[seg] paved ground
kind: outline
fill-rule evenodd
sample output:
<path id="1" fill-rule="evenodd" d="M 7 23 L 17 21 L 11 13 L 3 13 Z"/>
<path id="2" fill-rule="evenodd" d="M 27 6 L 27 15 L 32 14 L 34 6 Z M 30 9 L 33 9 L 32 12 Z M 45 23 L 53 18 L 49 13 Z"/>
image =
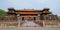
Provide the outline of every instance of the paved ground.
<path id="1" fill-rule="evenodd" d="M 52 28 L 48 27 L 50 28 L 44 27 L 20 27 L 18 28 L 0 28 L 0 30 L 60 30 L 60 28 Z"/>

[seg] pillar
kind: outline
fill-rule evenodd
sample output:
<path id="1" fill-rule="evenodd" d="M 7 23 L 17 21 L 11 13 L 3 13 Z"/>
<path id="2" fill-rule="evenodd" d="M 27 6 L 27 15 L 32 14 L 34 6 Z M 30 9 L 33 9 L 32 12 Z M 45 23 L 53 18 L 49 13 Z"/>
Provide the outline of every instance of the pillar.
<path id="1" fill-rule="evenodd" d="M 40 20 L 44 20 L 44 15 L 41 14 L 40 16 Z"/>
<path id="2" fill-rule="evenodd" d="M 7 27 L 7 24 L 5 24 L 5 27 Z"/>
<path id="3" fill-rule="evenodd" d="M 20 26 L 20 14 L 17 14 L 18 26 L 19 28 Z"/>
<path id="4" fill-rule="evenodd" d="M 43 27 L 45 27 L 45 22 L 43 20 Z"/>
<path id="5" fill-rule="evenodd" d="M 38 14 L 38 16 L 37 20 L 40 20 L 40 14 Z"/>
<path id="6" fill-rule="evenodd" d="M 42 15 L 44 16 L 44 20 L 46 20 L 46 15 Z"/>

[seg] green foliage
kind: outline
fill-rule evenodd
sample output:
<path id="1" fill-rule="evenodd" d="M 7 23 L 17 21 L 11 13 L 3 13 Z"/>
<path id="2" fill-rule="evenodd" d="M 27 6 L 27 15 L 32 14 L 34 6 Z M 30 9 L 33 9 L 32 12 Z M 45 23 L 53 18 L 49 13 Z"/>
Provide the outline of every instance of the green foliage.
<path id="1" fill-rule="evenodd" d="M 0 15 L 4 15 L 6 12 L 4 10 L 0 9 Z"/>

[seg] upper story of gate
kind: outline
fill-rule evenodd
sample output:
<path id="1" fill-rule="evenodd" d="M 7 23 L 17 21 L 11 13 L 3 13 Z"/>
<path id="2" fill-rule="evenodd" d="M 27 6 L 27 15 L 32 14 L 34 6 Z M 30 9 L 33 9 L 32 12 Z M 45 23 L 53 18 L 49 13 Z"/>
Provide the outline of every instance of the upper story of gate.
<path id="1" fill-rule="evenodd" d="M 49 8 L 45 8 L 42 10 L 38 10 L 32 9 L 28 9 L 16 10 L 13 8 L 8 8 L 8 13 L 20 14 L 51 14 L 50 10 L 49 12 L 50 9 Z"/>

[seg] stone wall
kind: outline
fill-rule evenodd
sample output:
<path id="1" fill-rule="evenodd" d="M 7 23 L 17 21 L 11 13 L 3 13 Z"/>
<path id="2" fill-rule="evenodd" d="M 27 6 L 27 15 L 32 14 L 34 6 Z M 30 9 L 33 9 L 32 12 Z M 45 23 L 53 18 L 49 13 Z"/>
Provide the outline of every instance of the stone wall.
<path id="1" fill-rule="evenodd" d="M 7 15 L 2 16 L 4 15 L 0 16 L 0 20 L 17 20 L 17 17 L 14 15 L 9 15 L 5 16 Z"/>

